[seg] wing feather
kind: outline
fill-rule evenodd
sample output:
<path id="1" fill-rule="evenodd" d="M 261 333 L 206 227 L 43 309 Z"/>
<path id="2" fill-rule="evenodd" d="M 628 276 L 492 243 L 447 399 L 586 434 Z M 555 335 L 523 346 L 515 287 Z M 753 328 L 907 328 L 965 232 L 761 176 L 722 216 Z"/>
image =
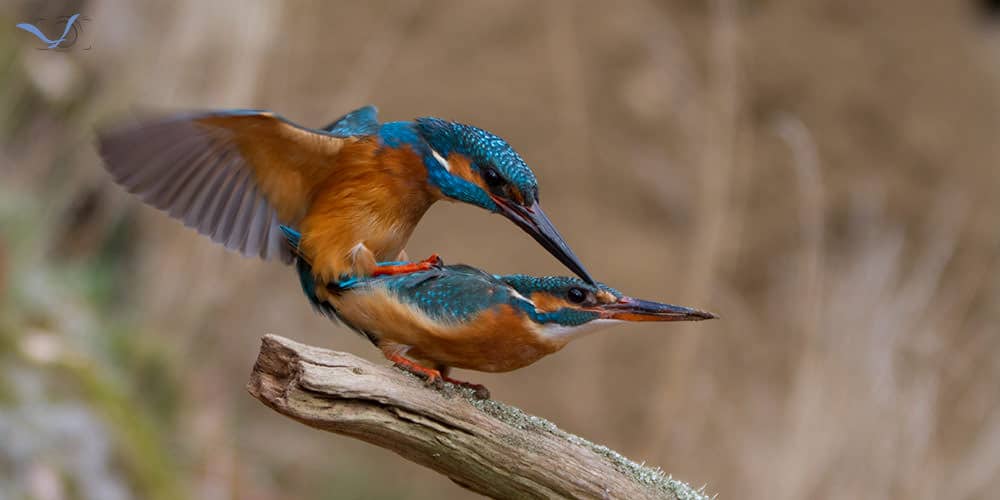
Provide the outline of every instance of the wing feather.
<path id="1" fill-rule="evenodd" d="M 191 179 L 208 170 L 197 168 L 199 156 L 207 154 L 201 151 L 200 155 L 196 152 L 190 159 L 178 164 L 177 172 L 172 176 L 169 184 L 161 190 L 151 192 L 152 204 L 163 207 L 172 217 L 178 217 L 178 213 L 182 212 L 186 206 L 184 201 L 194 190 L 190 183 Z"/>
<path id="2" fill-rule="evenodd" d="M 228 173 L 224 166 L 228 160 L 227 155 L 223 155 L 219 163 L 219 168 L 211 169 L 204 169 L 210 172 L 203 185 L 199 187 L 188 213 L 183 220 L 186 225 L 197 229 L 204 234 L 211 234 L 213 221 L 209 220 L 212 205 L 222 187 Z"/>
<path id="3" fill-rule="evenodd" d="M 169 215 L 183 221 L 186 225 L 190 226 L 193 224 L 188 222 L 191 217 L 192 212 L 196 209 L 196 203 L 202 191 L 206 182 L 210 179 L 212 174 L 216 173 L 213 169 L 203 168 L 198 168 L 198 163 L 192 163 L 187 169 L 192 173 L 187 176 L 182 187 L 178 190 L 176 198 L 173 198 L 165 203 L 169 207 L 167 211 Z"/>
<path id="4" fill-rule="evenodd" d="M 234 217 L 234 223 L 225 243 L 226 247 L 230 249 L 242 252 L 251 226 L 254 213 L 255 198 L 257 198 L 256 187 L 251 183 L 245 185 L 242 200 L 236 208 L 236 214 Z M 246 182 L 250 183 L 250 176 L 246 175 Z"/>
<path id="5" fill-rule="evenodd" d="M 237 227 L 239 220 L 239 212 L 243 199 L 247 195 L 250 173 L 236 169 L 231 187 L 230 194 L 225 201 L 224 207 L 220 213 L 219 218 L 219 224 L 212 236 L 213 240 L 231 249 L 230 241 L 234 235 L 234 233 L 238 233 Z"/>
<path id="6" fill-rule="evenodd" d="M 145 123 L 100 135 L 99 148 L 107 169 L 117 183 L 146 202 L 231 249 L 235 249 L 246 255 L 292 262 L 292 256 L 283 243 L 278 224 L 294 225 L 303 217 L 317 188 L 336 169 L 336 158 L 344 144 L 356 139 L 335 136 L 325 131 L 304 128 L 267 111 L 226 111 L 206 113 Z"/>
<path id="7" fill-rule="evenodd" d="M 250 222 L 248 230 L 243 246 L 240 250 L 243 254 L 258 256 L 256 257 L 266 258 L 267 241 L 267 225 L 271 222 L 268 204 L 259 202 L 255 204 L 253 216 L 252 214 L 250 218 Z M 256 249 L 253 246 L 256 242 L 261 242 Z"/>

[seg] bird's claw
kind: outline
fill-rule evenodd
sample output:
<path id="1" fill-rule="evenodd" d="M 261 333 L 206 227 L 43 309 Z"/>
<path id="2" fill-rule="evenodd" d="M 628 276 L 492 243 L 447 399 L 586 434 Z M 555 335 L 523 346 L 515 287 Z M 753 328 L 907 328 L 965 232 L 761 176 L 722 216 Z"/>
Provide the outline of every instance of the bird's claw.
<path id="1" fill-rule="evenodd" d="M 432 255 L 420 262 L 419 264 L 425 264 L 429 266 L 428 268 L 435 267 L 443 267 L 444 263 L 441 257 L 436 254 L 432 254 Z"/>
<path id="2" fill-rule="evenodd" d="M 432 387 L 437 390 L 443 390 L 445 386 L 444 380 L 439 376 L 428 376 L 425 380 L 425 386 Z"/>
<path id="3" fill-rule="evenodd" d="M 424 380 L 425 385 L 433 387 L 440 390 L 444 388 L 444 379 L 439 370 L 423 367 L 401 356 L 395 356 L 388 359 L 394 362 L 394 366 L 402 370 L 412 374 Z"/>
<path id="4" fill-rule="evenodd" d="M 490 392 L 485 386 L 455 379 L 442 374 L 440 370 L 424 367 L 402 356 L 395 355 L 389 356 L 389 360 L 393 362 L 395 367 L 412 374 L 424 380 L 425 385 L 441 390 L 445 388 L 445 382 L 452 384 L 459 387 L 470 389 L 476 399 L 484 400 L 490 398 Z"/>
<path id="5" fill-rule="evenodd" d="M 454 379 L 443 375 L 444 381 L 460 387 L 466 388 L 472 390 L 474 398 L 481 400 L 490 399 L 490 392 L 486 387 L 482 385 Z"/>

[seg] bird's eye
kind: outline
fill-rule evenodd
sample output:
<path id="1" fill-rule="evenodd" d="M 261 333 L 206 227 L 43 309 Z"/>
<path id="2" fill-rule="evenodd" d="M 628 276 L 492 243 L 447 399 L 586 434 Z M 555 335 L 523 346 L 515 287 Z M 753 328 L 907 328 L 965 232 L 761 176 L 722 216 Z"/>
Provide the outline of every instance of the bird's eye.
<path id="1" fill-rule="evenodd" d="M 486 167 L 483 171 L 482 175 L 486 183 L 489 187 L 494 188 L 504 185 L 504 180 L 496 170 L 492 168 Z"/>
<path id="2" fill-rule="evenodd" d="M 575 287 L 569 289 L 567 295 L 568 300 L 573 303 L 583 303 L 586 299 L 587 295 L 585 291 L 580 288 Z"/>

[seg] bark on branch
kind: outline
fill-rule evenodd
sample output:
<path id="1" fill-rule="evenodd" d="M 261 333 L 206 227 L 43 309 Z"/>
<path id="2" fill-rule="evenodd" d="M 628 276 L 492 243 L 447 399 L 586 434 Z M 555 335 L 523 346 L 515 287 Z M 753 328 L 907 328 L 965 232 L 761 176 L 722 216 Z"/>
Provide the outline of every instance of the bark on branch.
<path id="1" fill-rule="evenodd" d="M 312 427 L 360 439 L 395 452 L 409 460 L 435 470 L 472 491 L 498 498 L 613 498 L 634 499 L 655 498 L 684 499 L 705 498 L 703 494 L 657 470 L 637 465 L 614 451 L 565 432 L 549 422 L 493 400 L 474 400 L 471 391 L 448 385 L 442 392 L 425 387 L 419 379 L 387 366 L 379 366 L 349 354 L 307 346 L 279 336 L 266 335 L 248 385 L 249 393 L 276 411 Z"/>

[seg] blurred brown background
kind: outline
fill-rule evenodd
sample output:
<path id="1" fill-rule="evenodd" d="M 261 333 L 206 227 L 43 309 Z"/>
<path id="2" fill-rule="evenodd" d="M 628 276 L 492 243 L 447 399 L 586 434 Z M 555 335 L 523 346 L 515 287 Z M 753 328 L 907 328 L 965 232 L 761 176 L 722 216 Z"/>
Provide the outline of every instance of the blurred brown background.
<path id="1" fill-rule="evenodd" d="M 507 138 L 537 172 L 547 211 L 594 275 L 632 295 L 710 309 L 724 318 L 699 324 L 621 327 L 594 335 L 527 369 L 507 374 L 459 373 L 489 386 L 494 396 L 725 498 L 992 498 L 1000 485 L 1000 44 L 1000 21 L 983 1 L 714 0 L 325 2 L 96 0 L 87 2 L 5 2 L 0 15 L 0 499 L 119 499 L 468 498 L 469 492 L 388 452 L 296 424 L 263 407 L 243 390 L 262 334 L 269 332 L 378 359 L 366 341 L 312 313 L 289 268 L 238 257 L 131 198 L 111 183 L 94 152 L 93 129 L 153 113 L 232 107 L 270 108 L 302 124 L 319 126 L 362 104 L 375 103 L 386 120 L 432 115 L 475 124 Z M 482 211 L 442 203 L 431 210 L 407 248 L 413 257 L 433 253 L 498 272 L 566 273 L 557 262 L 512 225 Z M 14 24 L 82 12 L 89 44 L 54 53 Z"/>

